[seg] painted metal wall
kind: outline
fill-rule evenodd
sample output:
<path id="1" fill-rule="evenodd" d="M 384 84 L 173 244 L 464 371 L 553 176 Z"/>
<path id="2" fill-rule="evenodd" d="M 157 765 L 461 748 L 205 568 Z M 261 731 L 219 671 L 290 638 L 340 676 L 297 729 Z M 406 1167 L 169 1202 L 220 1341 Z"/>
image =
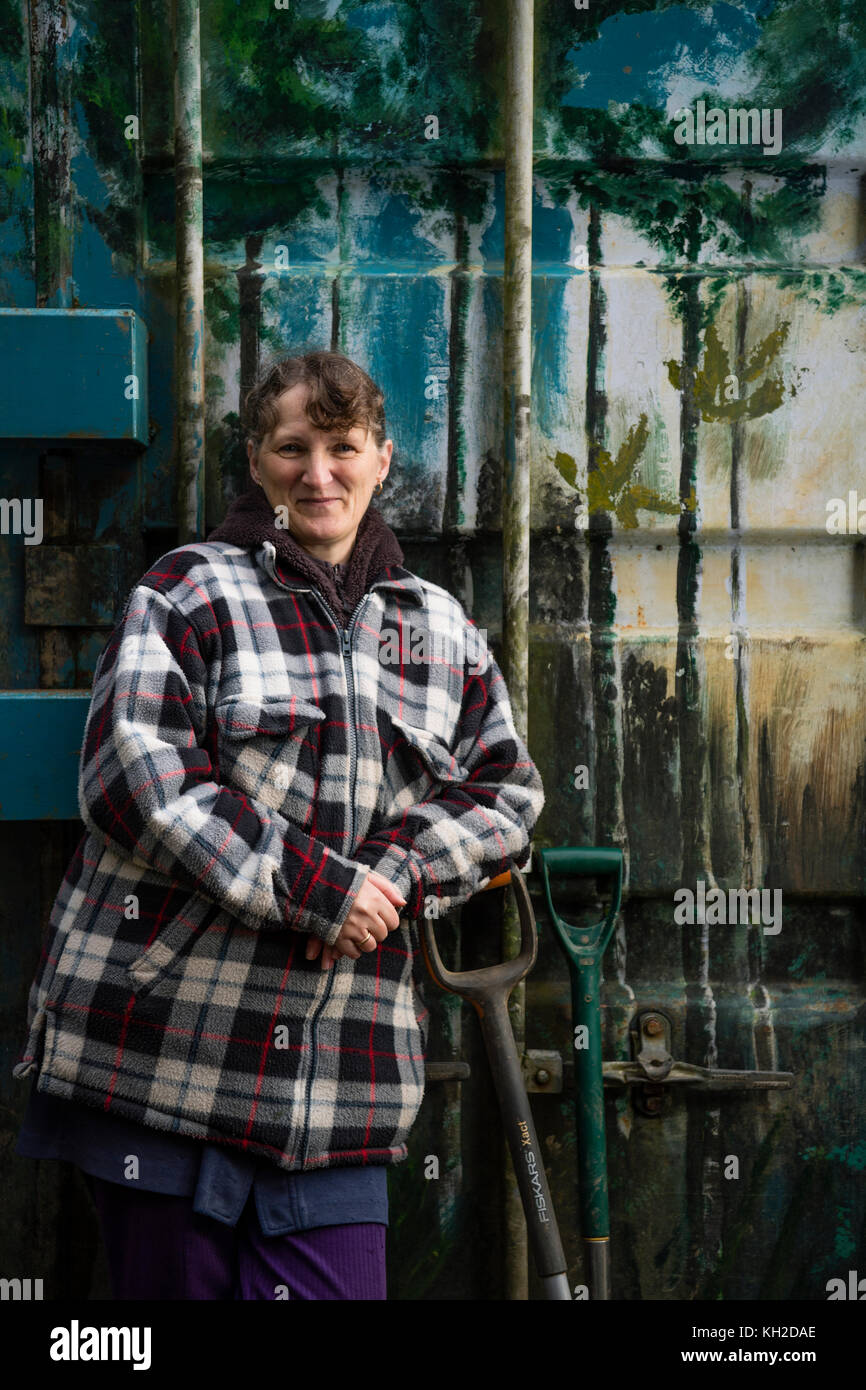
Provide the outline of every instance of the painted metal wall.
<path id="1" fill-rule="evenodd" d="M 674 1056 L 700 1065 L 795 1072 L 790 1092 L 663 1095 L 654 1114 L 612 1094 L 607 1109 L 616 1298 L 826 1298 L 826 1283 L 866 1260 L 864 1101 L 864 543 L 864 162 L 866 158 L 866 10 L 862 4 L 775 0 L 685 5 L 537 0 L 533 264 L 532 535 L 530 744 L 548 793 L 535 844 L 620 844 L 627 857 L 627 896 L 605 982 L 605 1058 L 630 1056 L 629 1021 L 650 1005 L 669 1015 Z M 264 356 L 327 345 L 355 356 L 383 386 L 396 453 L 381 505 L 415 570 L 451 588 L 497 645 L 501 633 L 502 23 L 499 6 L 483 0 L 353 4 L 332 0 L 202 0 L 207 518 L 214 525 L 245 482 L 238 398 Z M 147 561 L 175 544 L 173 103 L 169 0 L 0 0 L 3 78 L 0 297 L 7 308 L 133 309 L 149 329 L 148 440 L 18 439 L 0 445 L 0 493 L 46 499 L 43 547 L 72 551 L 104 607 L 108 547 L 114 612 Z M 435 1000 L 431 1058 L 469 1060 L 470 1080 L 431 1083 L 407 1163 L 392 1174 L 391 1297 L 499 1297 L 502 1285 L 500 1147 L 476 1022 L 452 1000 Z M 30 560 L 22 536 L 2 537 L 0 683 L 6 690 L 86 689 L 112 613 L 65 609 L 56 556 Z M 73 1173 L 8 1157 L 2 1266 L 31 1270 L 58 1294 L 105 1287 L 92 1224 Z M 15 1051 L 43 924 L 74 836 L 74 825 L 21 822 L 3 800 L 3 1052 Z M 560 1050 L 566 1062 L 565 1091 L 534 1099 L 575 1284 L 581 1283 L 569 1079 L 568 983 L 538 902 L 542 955 L 528 988 L 527 1047 Z M 780 924 L 679 924 L 674 894 L 699 885 L 781 891 Z M 703 132 L 732 107 L 767 112 L 764 144 L 680 140 L 703 100 Z M 442 929 L 465 966 L 491 959 L 499 932 L 492 902 Z M 10 1150 L 23 1100 L 4 1063 L 2 1147 Z M 41 607 L 25 621 L 25 566 L 40 570 Z M 25 385 L 35 401 L 57 390 L 49 360 Z"/>

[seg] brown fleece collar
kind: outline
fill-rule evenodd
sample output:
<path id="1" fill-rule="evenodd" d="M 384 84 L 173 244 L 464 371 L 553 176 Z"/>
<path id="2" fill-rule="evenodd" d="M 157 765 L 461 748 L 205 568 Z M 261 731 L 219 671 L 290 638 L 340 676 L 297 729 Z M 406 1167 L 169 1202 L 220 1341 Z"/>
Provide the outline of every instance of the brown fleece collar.
<path id="1" fill-rule="evenodd" d="M 404 556 L 396 537 L 375 508 L 369 506 L 358 527 L 352 552 L 346 564 L 335 566 L 313 556 L 297 543 L 288 530 L 276 525 L 276 516 L 261 487 L 254 485 L 235 500 L 222 523 L 208 534 L 207 541 L 223 541 L 249 549 L 259 549 L 266 540 L 274 545 L 281 574 L 309 580 L 320 590 L 337 615 L 346 620 L 382 571 L 390 567 L 403 565 Z"/>

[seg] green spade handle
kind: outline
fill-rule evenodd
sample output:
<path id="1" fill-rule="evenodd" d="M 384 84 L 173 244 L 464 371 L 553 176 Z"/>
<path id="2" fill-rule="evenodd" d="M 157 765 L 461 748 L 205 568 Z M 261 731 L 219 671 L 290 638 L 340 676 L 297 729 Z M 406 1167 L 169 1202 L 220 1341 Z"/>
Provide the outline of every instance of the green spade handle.
<path id="1" fill-rule="evenodd" d="M 600 995 L 602 958 L 614 929 L 621 902 L 624 863 L 621 849 L 590 847 L 565 847 L 540 850 L 538 858 L 550 919 L 570 970 L 575 1071 L 575 1109 L 581 1226 L 586 1248 L 592 1298 L 610 1299 L 609 1220 L 602 1053 Z M 595 925 L 577 928 L 566 923 L 555 910 L 550 883 L 550 875 L 612 879 L 611 903 L 605 918 Z"/>

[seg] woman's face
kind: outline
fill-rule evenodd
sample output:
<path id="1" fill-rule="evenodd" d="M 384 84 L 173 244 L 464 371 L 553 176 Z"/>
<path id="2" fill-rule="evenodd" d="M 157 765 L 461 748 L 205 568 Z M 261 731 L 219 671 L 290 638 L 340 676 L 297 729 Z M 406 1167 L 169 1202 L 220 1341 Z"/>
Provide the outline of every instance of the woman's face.
<path id="1" fill-rule="evenodd" d="M 347 431 L 318 429 L 304 413 L 310 389 L 303 382 L 282 393 L 275 402 L 279 417 L 273 429 L 262 441 L 257 453 L 252 442 L 247 443 L 251 477 L 260 483 L 272 508 L 285 507 L 281 520 L 295 540 L 310 553 L 333 564 L 344 563 L 351 552 L 357 530 L 376 486 L 388 473 L 393 444 L 389 438 L 379 450 L 370 431 L 362 424 Z"/>

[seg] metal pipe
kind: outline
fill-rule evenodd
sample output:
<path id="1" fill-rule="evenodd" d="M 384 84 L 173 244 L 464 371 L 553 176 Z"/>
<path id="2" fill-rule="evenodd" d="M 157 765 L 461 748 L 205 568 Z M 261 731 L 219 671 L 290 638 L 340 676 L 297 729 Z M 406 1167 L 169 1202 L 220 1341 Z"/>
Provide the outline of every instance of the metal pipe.
<path id="1" fill-rule="evenodd" d="M 33 225 L 36 308 L 73 308 L 75 288 L 72 280 L 74 236 L 73 200 L 71 190 L 70 137 L 71 76 L 67 0 L 29 0 L 30 110 L 33 151 Z"/>
<path id="2" fill-rule="evenodd" d="M 177 417 L 177 500 L 179 543 L 202 537 L 204 522 L 204 316 L 201 79 L 199 0 L 173 0 L 175 128 L 176 310 L 175 390 Z"/>
<path id="3" fill-rule="evenodd" d="M 502 521 L 503 535 L 503 670 L 517 731 L 526 742 L 528 733 L 528 661 L 529 583 L 532 201 L 533 187 L 533 0 L 507 0 L 507 31 L 504 121 L 505 163 L 504 342 L 503 346 L 504 452 Z M 506 1234 L 506 1299 L 528 1299 L 528 1256 L 526 1228 L 516 1180 L 506 1151 L 504 1155 L 504 1227 Z M 512 993 L 508 1009 L 518 1051 L 525 1046 L 525 987 L 522 982 Z M 514 904 L 509 897 L 503 925 L 503 959 L 511 958 L 519 949 L 520 931 Z"/>

